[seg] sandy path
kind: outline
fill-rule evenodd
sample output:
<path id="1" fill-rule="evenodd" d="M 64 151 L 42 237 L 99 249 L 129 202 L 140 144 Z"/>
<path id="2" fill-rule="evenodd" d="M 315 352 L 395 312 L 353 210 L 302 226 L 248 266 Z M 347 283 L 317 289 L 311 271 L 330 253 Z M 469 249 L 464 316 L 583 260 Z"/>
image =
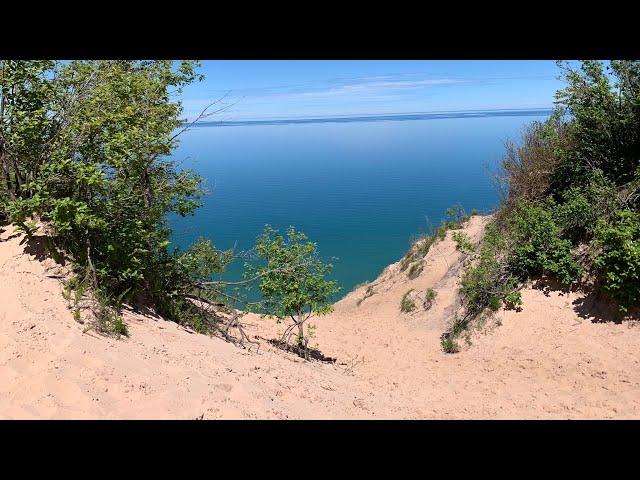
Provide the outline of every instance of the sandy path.
<path id="1" fill-rule="evenodd" d="M 21 237 L 9 227 L 0 236 L 0 418 L 636 418 L 640 417 L 640 327 L 627 323 L 594 323 L 587 309 L 578 309 L 582 296 L 529 289 L 523 290 L 524 311 L 499 313 L 496 318 L 501 325 L 473 335 L 472 345 L 454 356 L 442 353 L 439 338 L 455 311 L 456 270 L 461 262 L 450 237 L 430 248 L 422 275 L 411 281 L 397 264 L 389 266 L 373 284 L 376 293 L 357 305 L 367 286 L 361 287 L 337 303 L 333 314 L 317 320 L 316 342 L 324 354 L 338 359 L 335 364 L 305 363 L 294 356 L 277 351 L 263 342 L 258 352 L 239 349 L 219 339 L 191 333 L 173 323 L 148 316 L 127 314 L 131 338 L 116 340 L 82 332 L 83 326 L 75 322 L 61 295 L 58 267 L 49 260 L 38 260 L 37 252 L 25 253 Z M 399 311 L 400 298 L 410 287 L 420 294 L 430 287 L 439 293 L 433 309 L 406 314 Z M 253 315 L 244 318 L 249 334 L 272 339 L 282 327 Z M 486 219 L 474 216 L 465 229 L 472 239 L 479 240 Z"/>

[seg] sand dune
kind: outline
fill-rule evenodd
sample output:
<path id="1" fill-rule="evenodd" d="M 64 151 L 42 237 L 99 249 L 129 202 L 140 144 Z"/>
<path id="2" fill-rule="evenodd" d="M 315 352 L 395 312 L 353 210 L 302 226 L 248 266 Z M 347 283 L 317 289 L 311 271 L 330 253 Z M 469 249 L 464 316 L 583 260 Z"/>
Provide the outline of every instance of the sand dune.
<path id="1" fill-rule="evenodd" d="M 244 350 L 217 338 L 197 334 L 155 316 L 125 313 L 131 337 L 118 340 L 83 331 L 85 326 L 76 323 L 62 296 L 60 278 L 68 273 L 8 226 L 0 235 L 0 418 L 342 418 L 638 418 L 640 414 L 640 327 L 630 322 L 613 323 L 582 294 L 524 288 L 522 312 L 500 312 L 480 331 L 475 332 L 459 354 L 443 354 L 439 340 L 457 308 L 456 289 L 461 259 L 450 236 L 431 247 L 420 276 L 410 281 L 397 263 L 389 266 L 374 282 L 356 289 L 335 305 L 334 313 L 314 320 L 318 330 L 312 342 L 336 363 L 307 362 L 272 347 L 264 339 L 275 338 L 283 326 L 251 314 L 242 318 L 248 334 L 260 342 L 259 349 Z M 411 288 L 418 299 L 430 287 L 439 293 L 432 308 L 401 314 L 399 307 L 402 296 Z M 487 218 L 473 216 L 464 229 L 474 241 L 479 241 Z M 369 286 L 375 292 L 362 301 Z"/>

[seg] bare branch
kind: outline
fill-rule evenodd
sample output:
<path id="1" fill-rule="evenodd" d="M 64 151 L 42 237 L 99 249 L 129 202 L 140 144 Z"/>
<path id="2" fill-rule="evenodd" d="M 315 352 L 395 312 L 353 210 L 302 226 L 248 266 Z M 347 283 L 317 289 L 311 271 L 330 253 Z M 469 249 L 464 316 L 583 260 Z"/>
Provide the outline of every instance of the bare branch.
<path id="1" fill-rule="evenodd" d="M 193 121 L 184 126 L 181 130 L 171 137 L 169 141 L 171 142 L 184 133 L 193 127 L 195 124 L 204 119 L 220 113 L 232 107 L 237 104 L 237 102 L 231 103 L 217 109 L 213 111 L 209 111 L 210 108 L 217 104 L 223 102 L 226 97 L 232 92 L 228 91 L 227 93 L 220 98 L 212 102 L 205 107 Z"/>

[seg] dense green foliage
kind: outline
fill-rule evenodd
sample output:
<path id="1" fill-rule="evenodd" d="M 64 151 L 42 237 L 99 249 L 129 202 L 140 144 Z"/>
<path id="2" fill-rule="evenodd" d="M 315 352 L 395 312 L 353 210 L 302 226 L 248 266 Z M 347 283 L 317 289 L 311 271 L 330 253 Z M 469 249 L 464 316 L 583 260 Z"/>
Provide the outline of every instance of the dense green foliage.
<path id="1" fill-rule="evenodd" d="M 71 256 L 78 271 L 90 270 L 92 287 L 112 296 L 126 293 L 131 298 L 143 298 L 158 306 L 166 306 L 163 313 L 175 316 L 170 296 L 164 288 L 167 278 L 178 268 L 177 257 L 168 251 L 170 231 L 167 225 L 167 214 L 187 215 L 196 210 L 201 193 L 200 178 L 188 171 L 180 169 L 167 158 L 177 144 L 182 108 L 176 97 L 184 86 L 198 79 L 195 62 L 147 61 L 75 61 L 66 63 L 46 61 L 1 61 L 0 66 L 1 103 L 0 114 L 0 164 L 2 171 L 1 207 L 12 221 L 29 234 L 34 233 L 35 223 L 31 219 L 41 220 L 52 228 L 51 248 L 63 250 Z"/>
<path id="2" fill-rule="evenodd" d="M 568 284 L 578 279 L 579 267 L 573 257 L 571 241 L 561 237 L 561 228 L 555 219 L 555 206 L 550 202 L 535 203 L 523 201 L 517 204 L 505 221 L 505 229 L 508 233 L 512 251 L 512 270 L 522 278 L 548 275 L 557 278 L 561 283 Z"/>
<path id="3" fill-rule="evenodd" d="M 596 242 L 601 248 L 601 252 L 595 259 L 595 264 L 601 270 L 603 288 L 625 309 L 630 306 L 637 306 L 640 302 L 640 215 L 637 211 L 622 210 L 617 213 L 616 217 L 609 222 L 601 222 L 597 231 Z"/>
<path id="4" fill-rule="evenodd" d="M 640 304 L 640 61 L 615 61 L 609 62 L 585 61 L 577 71 L 564 62 L 559 63 L 568 86 L 556 94 L 556 109 L 549 120 L 532 124 L 524 133 L 522 146 L 508 145 L 503 163 L 505 199 L 487 231 L 479 251 L 464 273 L 461 284 L 461 292 L 467 315 L 457 323 L 465 325 L 486 309 L 518 308 L 521 304 L 518 288 L 525 280 L 547 278 L 565 288 L 580 287 L 594 289 L 617 303 L 622 312 Z M 447 338 L 447 350 L 455 350 Z"/>

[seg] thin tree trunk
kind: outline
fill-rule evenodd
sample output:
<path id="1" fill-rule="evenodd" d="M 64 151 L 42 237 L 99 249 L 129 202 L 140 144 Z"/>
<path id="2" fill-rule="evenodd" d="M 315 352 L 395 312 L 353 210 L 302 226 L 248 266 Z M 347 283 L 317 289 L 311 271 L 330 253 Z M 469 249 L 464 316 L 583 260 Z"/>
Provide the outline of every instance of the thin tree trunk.
<path id="1" fill-rule="evenodd" d="M 16 199 L 16 195 L 11 177 L 9 168 L 8 161 L 4 152 L 2 146 L 0 146 L 0 163 L 2 167 L 2 171 L 4 184 L 8 194 L 9 200 L 13 201 Z"/>
<path id="2" fill-rule="evenodd" d="M 308 360 L 308 354 L 305 336 L 304 335 L 304 326 L 303 321 L 305 320 L 301 320 L 301 315 L 298 316 L 299 321 L 297 322 L 298 330 L 298 347 L 300 356 L 304 355 L 304 358 Z"/>
<path id="3" fill-rule="evenodd" d="M 21 195 L 22 190 L 22 186 L 24 182 L 24 181 L 21 174 L 19 170 L 19 167 L 15 158 L 13 160 L 14 171 L 15 181 L 15 196 L 17 197 Z"/>

